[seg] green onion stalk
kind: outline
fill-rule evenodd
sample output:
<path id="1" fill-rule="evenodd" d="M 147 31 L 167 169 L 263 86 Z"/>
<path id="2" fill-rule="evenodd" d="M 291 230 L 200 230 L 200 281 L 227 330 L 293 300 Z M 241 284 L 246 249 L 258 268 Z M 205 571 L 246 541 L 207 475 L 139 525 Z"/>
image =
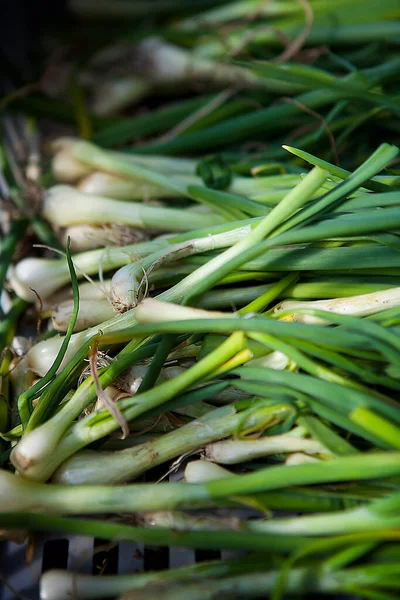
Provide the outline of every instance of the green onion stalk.
<path id="1" fill-rule="evenodd" d="M 290 466 L 318 462 L 320 459 L 315 456 L 310 454 L 306 454 L 303 452 L 294 452 L 291 454 L 287 455 L 285 462 L 286 465 Z"/>
<path id="2" fill-rule="evenodd" d="M 262 1 L 250 2 L 247 0 L 237 0 L 235 1 L 222 4 L 188 17 L 183 18 L 178 22 L 179 28 L 186 29 L 191 29 L 207 25 L 209 26 L 218 25 L 226 22 L 240 19 L 247 16 L 249 9 L 256 10 L 259 15 L 265 17 L 275 18 L 279 16 L 294 15 L 302 16 L 302 11 L 301 6 L 291 0 L 280 2 L 272 1 L 265 5 Z"/>
<path id="3" fill-rule="evenodd" d="M 111 298 L 113 306 L 121 312 L 134 308 L 138 304 L 140 287 L 143 285 L 143 274 L 155 265 L 162 263 L 168 263 L 171 259 L 174 261 L 180 258 L 184 258 L 195 254 L 221 248 L 228 246 L 234 247 L 241 240 L 245 240 L 249 234 L 249 228 L 243 227 L 230 232 L 198 239 L 179 244 L 171 245 L 167 253 L 163 250 L 153 253 L 141 261 L 126 265 L 118 270 L 111 280 Z"/>
<path id="4" fill-rule="evenodd" d="M 40 585 L 40 594 L 41 600 L 68 600 L 73 593 L 83 600 L 106 598 L 131 590 L 145 588 L 150 584 L 167 581 L 176 582 L 206 579 L 210 577 L 219 577 L 228 576 L 236 572 L 254 571 L 256 567 L 261 561 L 253 560 L 253 564 L 248 560 L 242 561 L 212 561 L 159 572 L 145 573 L 138 573 L 123 575 L 104 575 L 97 577 L 59 569 L 48 570 L 41 578 Z"/>
<path id="5" fill-rule="evenodd" d="M 222 87 L 230 85 L 240 85 L 250 87 L 262 87 L 263 82 L 256 77 L 247 69 L 240 66 L 222 63 L 198 57 L 190 51 L 156 37 L 149 37 L 128 48 L 132 66 L 136 75 L 144 78 L 154 84 L 162 85 L 171 84 L 176 85 L 180 83 L 201 82 L 212 84 Z M 101 61 L 101 57 L 97 56 L 97 62 Z M 287 89 L 291 86 L 285 86 L 281 89 Z M 103 49 L 102 54 L 106 53 L 107 49 Z"/>
<path id="6" fill-rule="evenodd" d="M 66 244 L 69 237 L 71 241 L 71 252 L 76 253 L 108 246 L 121 246 L 148 240 L 149 236 L 144 230 L 137 227 L 114 224 L 104 224 L 99 226 L 87 224 L 81 224 L 79 225 L 73 225 L 66 228 L 62 231 L 61 238 L 63 245 L 67 245 Z"/>
<path id="7" fill-rule="evenodd" d="M 86 194 L 94 196 L 104 196 L 118 200 L 133 201 L 176 198 L 186 195 L 183 191 L 174 190 L 141 181 L 139 177 L 135 179 L 120 177 L 99 171 L 95 171 L 80 182 L 76 189 Z M 301 180 L 301 174 L 284 174 L 277 176 L 241 177 L 236 175 L 232 177 L 232 181 L 228 187 L 229 191 L 233 194 L 243 195 L 264 204 L 275 204 L 284 196 L 285 190 L 292 188 Z M 203 180 L 195 175 L 177 174 L 172 174 L 171 178 L 178 184 L 185 186 L 203 186 Z M 125 156 L 120 159 L 125 160 Z"/>
<path id="8" fill-rule="evenodd" d="M 52 160 L 52 172 L 54 177 L 58 182 L 71 184 L 76 183 L 83 178 L 87 177 L 93 172 L 92 168 L 74 157 L 72 150 L 75 144 L 80 139 L 71 137 L 61 137 L 52 142 L 51 148 L 54 154 Z M 182 175 L 195 175 L 198 160 L 193 159 L 179 158 L 171 158 L 167 156 L 155 156 L 151 158 L 145 156 L 112 151 L 112 155 L 141 165 L 167 174 Z"/>
<path id="9" fill-rule="evenodd" d="M 400 496 L 397 492 L 386 498 L 376 500 L 365 506 L 329 514 L 329 519 L 324 515 L 316 515 L 293 518 L 285 518 L 251 524 L 250 529 L 261 532 L 288 535 L 296 535 L 317 536 L 346 534 L 373 530 L 398 528 L 400 521 Z"/>
<path id="10" fill-rule="evenodd" d="M 186 453 L 198 450 L 210 442 L 222 439 L 235 433 L 246 418 L 246 427 L 263 429 L 268 426 L 268 422 L 275 424 L 292 413 L 294 409 L 290 405 L 277 404 L 263 407 L 246 417 L 246 413 L 237 409 L 233 404 L 212 411 L 200 419 L 194 421 L 156 440 L 131 449 L 108 453 L 95 453 L 89 451 L 77 454 L 65 462 L 55 473 L 52 480 L 59 483 L 77 485 L 83 483 L 97 484 L 102 483 L 121 483 L 135 478 L 145 471 L 157 465 Z M 308 444 L 303 440 L 299 440 L 296 447 L 296 438 L 286 439 L 281 440 L 281 451 L 291 451 L 290 446 L 294 439 L 294 446 L 299 449 L 304 448 Z M 323 447 L 317 443 L 313 448 L 315 452 L 324 453 Z"/>
<path id="11" fill-rule="evenodd" d="M 81 300 L 79 304 L 79 311 L 77 320 L 74 327 L 74 332 L 78 332 L 101 323 L 113 317 L 115 312 L 109 300 L 104 297 L 104 292 L 101 299 L 94 301 L 94 299 Z M 51 314 L 52 325 L 56 331 L 65 332 L 69 324 L 73 308 L 73 302 L 68 300 L 58 304 Z"/>
<path id="12" fill-rule="evenodd" d="M 243 88 L 256 88 L 287 93 L 296 93 L 300 86 L 295 86 L 271 79 L 266 81 L 256 76 L 248 68 L 203 57 L 189 50 L 168 42 L 158 37 L 153 36 L 144 39 L 135 45 L 106 48 L 93 58 L 85 75 L 88 82 L 92 78 L 94 85 L 94 110 L 96 114 L 103 115 L 109 114 L 145 97 L 158 88 L 177 86 L 191 87 L 200 83 L 212 89 L 223 89 L 228 86 L 239 85 Z M 119 62 L 125 62 L 124 55 L 129 57 L 129 68 L 100 83 L 96 91 L 96 72 L 107 59 L 108 52 L 121 57 Z"/>
<path id="13" fill-rule="evenodd" d="M 182 210 L 158 206 L 153 206 L 141 203 L 128 203 L 100 196 L 89 196 L 69 186 L 57 185 L 46 192 L 43 209 L 43 214 L 54 226 L 63 227 L 80 224 L 88 224 L 99 225 L 109 223 L 111 218 L 113 223 L 164 232 L 173 231 L 189 231 L 209 227 L 223 222 L 222 218 L 214 214 L 203 214 L 197 211 L 187 212 L 187 218 L 182 219 Z"/>
<path id="14" fill-rule="evenodd" d="M 104 598 L 120 593 L 124 593 L 123 599 L 134 599 L 143 594 L 142 598 L 149 598 L 149 594 L 155 591 L 160 595 L 173 598 L 173 593 L 177 593 L 179 597 L 185 597 L 205 599 L 215 597 L 215 593 L 235 593 L 239 590 L 245 597 L 259 596 L 271 591 L 278 576 L 279 570 L 264 572 L 266 558 L 254 556 L 250 559 L 244 559 L 233 561 L 208 562 L 159 572 L 127 575 L 105 575 L 98 577 L 60 570 L 50 570 L 41 577 L 41 600 L 63 600 L 69 598 L 75 592 L 81 599 Z M 306 591 L 328 593 L 350 590 L 357 586 L 375 585 L 384 581 L 385 577 L 390 577 L 390 584 L 395 585 L 396 570 L 394 564 L 387 564 L 372 569 L 368 566 L 362 567 L 341 568 L 330 572 L 326 569 L 311 566 L 293 569 L 288 576 L 287 591 L 295 594 Z M 250 581 L 252 576 L 256 581 Z"/>
<path id="15" fill-rule="evenodd" d="M 104 278 L 100 281 L 95 280 L 89 281 L 84 281 L 79 283 L 79 293 L 80 301 L 85 300 L 98 300 L 106 298 L 109 294 L 110 288 L 110 279 Z M 46 313 L 50 308 L 55 307 L 61 302 L 65 302 L 69 300 L 73 300 L 73 296 L 71 288 L 68 286 L 60 289 L 50 296 L 46 298 L 45 302 L 43 302 L 42 310 Z M 77 277 L 80 275 L 77 272 Z"/>
<path id="16" fill-rule="evenodd" d="M 336 29 L 334 33 L 331 28 L 330 3 L 312 3 L 310 9 L 314 15 L 312 26 L 307 36 L 307 45 L 330 44 L 339 45 L 345 43 L 357 44 L 377 39 L 372 26 L 378 23 L 385 31 L 385 25 L 389 25 L 388 34 L 394 35 L 396 30 L 396 18 L 398 14 L 398 6 L 394 1 L 382 6 L 374 0 L 363 5 L 359 0 L 353 3 L 344 0 L 339 2 L 336 7 Z M 251 38 L 251 43 L 277 47 L 278 39 L 275 33 L 277 29 L 290 38 L 296 38 L 304 28 L 304 14 L 300 13 L 292 8 L 287 8 L 289 3 L 285 3 L 282 9 L 267 9 L 260 7 L 261 16 L 265 10 L 266 17 L 283 17 L 274 19 L 274 28 L 259 28 Z M 246 40 L 247 28 L 241 27 L 230 32 L 221 40 L 215 37 L 212 41 L 200 43 L 196 51 L 202 56 L 215 57 L 225 53 L 227 45 L 232 48 L 241 47 Z M 217 9 L 215 16 L 212 11 L 204 15 L 209 26 L 218 26 L 220 18 L 223 21 L 232 19 L 237 11 L 240 15 L 246 3 L 242 3 L 231 3 L 221 9 L 222 15 Z M 252 4 L 252 10 L 257 11 L 257 5 Z M 228 11 L 232 7 L 232 17 Z M 198 18 L 201 23 L 202 14 Z M 197 22 L 196 16 L 192 21 Z M 363 13 L 363 7 L 367 12 Z"/>
<path id="17" fill-rule="evenodd" d="M 248 497 L 248 505 L 257 508 L 263 503 L 264 509 L 268 508 L 274 510 L 293 510 L 297 512 L 329 512 L 344 508 L 348 508 L 379 498 L 380 494 L 376 495 L 376 490 L 368 489 L 368 496 L 358 493 L 355 486 L 351 490 L 328 490 L 324 488 L 315 486 L 311 489 L 296 487 L 278 493 L 268 492 L 257 495 L 257 503 L 254 503 L 255 497 Z M 232 477 L 234 473 L 219 465 L 203 459 L 189 461 L 185 468 L 184 477 L 187 483 L 206 483 L 210 481 L 220 480 Z"/>
<path id="18" fill-rule="evenodd" d="M 280 17 L 290 17 L 290 19 L 277 21 L 280 27 L 282 23 L 300 26 L 304 18 L 304 10 L 302 6 L 291 0 L 287 0 L 283 2 L 271 1 L 265 6 L 261 0 L 249 2 L 249 0 L 236 0 L 209 8 L 188 17 L 181 18 L 177 24 L 180 28 L 189 30 L 202 26 L 219 26 L 227 22 L 240 20 L 248 15 L 249 10 L 257 11 L 258 16 L 273 19 Z M 357 1 L 350 3 L 346 0 L 340 0 L 336 6 L 340 26 L 346 21 L 345 16 L 349 17 L 348 22 L 364 20 L 368 22 L 370 14 L 364 15 L 359 12 L 364 5 Z M 313 2 L 311 6 L 317 20 L 325 15 L 330 9 L 330 5 L 324 2 L 319 3 Z M 380 8 L 375 2 L 371 2 L 370 7 L 375 9 L 383 21 L 394 14 L 390 11 L 386 12 L 384 7 Z M 272 44 L 276 44 L 276 40 L 269 38 L 268 31 L 264 34 L 270 39 Z M 374 18 L 377 18 L 374 11 Z"/>
<path id="19" fill-rule="evenodd" d="M 230 505 L 227 501 L 225 517 L 215 517 L 207 515 L 196 515 L 192 513 L 177 510 L 145 512 L 134 514 L 131 519 L 137 524 L 150 527 L 167 528 L 179 531 L 224 530 L 257 531 L 257 527 L 260 523 L 260 531 L 265 523 L 264 519 L 257 519 L 253 524 L 237 516 L 237 501 L 233 500 Z M 292 490 L 275 492 L 267 492 L 253 496 L 242 496 L 239 501 L 250 508 L 260 510 L 271 518 L 271 511 L 292 510 L 302 512 L 323 512 L 336 515 L 336 509 L 364 505 L 367 501 L 358 499 L 346 498 L 345 494 L 338 493 L 330 495 L 317 494 L 314 498 L 300 487 Z"/>
<path id="20" fill-rule="evenodd" d="M 0 472 L 2 492 L 2 500 L 1 513 L 16 512 L 29 512 L 40 508 L 41 512 L 66 515 L 129 512 L 143 512 L 214 506 L 242 497 L 296 486 L 379 479 L 383 480 L 400 474 L 399 452 L 379 452 L 347 457 L 334 458 L 329 463 L 329 469 L 324 462 L 291 466 L 271 466 L 243 475 L 238 475 L 202 484 L 173 483 L 149 484 L 133 484 L 126 486 L 81 486 L 49 485 L 31 481 L 4 471 Z"/>
<path id="21" fill-rule="evenodd" d="M 93 75 L 85 73 L 82 77 L 82 83 L 92 84 L 89 86 L 91 94 L 91 107 L 95 115 L 101 117 L 105 117 L 113 114 L 131 105 L 138 103 L 146 98 L 152 91 L 152 87 L 151 83 L 140 77 L 130 75 L 108 78 L 97 81 Z"/>
<path id="22" fill-rule="evenodd" d="M 282 504 L 276 509 L 294 510 L 304 512 L 318 512 L 336 510 L 343 508 L 349 508 L 380 498 L 387 493 L 385 490 L 368 485 L 364 488 L 361 486 L 354 485 L 351 489 L 334 490 L 323 487 L 315 487 L 309 488 L 299 487 L 280 492 L 278 501 Z M 201 460 L 193 460 L 187 463 L 184 473 L 184 478 L 187 483 L 206 483 L 210 481 L 225 479 L 233 476 L 233 472 L 215 463 L 203 459 Z M 270 496 L 271 492 L 266 492 L 268 499 L 266 505 L 271 501 Z M 312 510 L 310 504 L 313 500 L 315 504 Z M 293 495 L 292 502 L 288 495 Z M 285 494 L 285 500 L 283 500 L 283 494 Z M 272 510 L 275 507 L 271 505 Z"/>
<path id="23" fill-rule="evenodd" d="M 215 463 L 205 460 L 191 460 L 186 465 L 184 473 L 184 478 L 187 483 L 205 483 L 209 481 L 217 480 L 232 477 L 234 474 L 227 469 Z"/>
<path id="24" fill-rule="evenodd" d="M 356 567 L 329 572 L 317 567 L 307 567 L 292 569 L 285 580 L 285 592 L 296 597 L 304 592 L 312 594 L 335 594 L 355 591 L 367 598 L 372 596 L 365 595 L 370 588 L 379 590 L 392 589 L 397 591 L 400 583 L 395 565 L 372 567 Z M 266 572 L 235 576 L 202 582 L 169 586 L 160 584 L 150 585 L 144 589 L 126 593 L 120 596 L 120 600 L 144 600 L 150 597 L 161 597 L 169 600 L 191 598 L 195 600 L 210 600 L 218 595 L 237 596 L 249 598 L 257 598 L 273 592 L 280 575 L 276 572 Z M 383 594 L 375 596 L 377 598 L 389 598 Z"/>
<path id="25" fill-rule="evenodd" d="M 324 446 L 317 441 L 310 439 L 304 439 L 295 435 L 284 434 L 275 436 L 265 436 L 260 439 L 251 441 L 235 440 L 228 440 L 223 442 L 209 443 L 205 448 L 204 455 L 206 459 L 221 464 L 235 464 L 252 460 L 270 455 L 282 454 L 286 454 L 294 452 L 300 452 L 313 455 L 321 455 L 329 458 L 329 454 Z"/>
<path id="26" fill-rule="evenodd" d="M 257 551 L 271 551 L 285 554 L 302 547 L 307 538 L 298 538 L 291 536 L 281 540 L 275 536 L 273 539 L 266 535 L 255 534 L 248 532 L 221 531 L 215 532 L 209 531 L 205 537 L 203 532 L 173 532 L 169 530 L 135 527 L 104 520 L 65 518 L 48 514 L 19 512 L 0 512 L 0 522 L 2 528 L 11 529 L 26 529 L 38 531 L 63 532 L 75 533 L 79 535 L 87 535 L 104 539 L 133 541 L 140 542 L 154 546 L 163 545 L 174 545 L 205 549 L 234 549 Z M 89 486 L 88 490 L 95 490 Z M 67 489 L 62 485 L 63 491 Z"/>
<path id="27" fill-rule="evenodd" d="M 291 318 L 299 322 L 324 324 L 324 321 L 311 315 L 303 314 L 297 314 L 297 308 L 313 308 L 336 313 L 362 317 L 375 314 L 388 309 L 396 307 L 400 304 L 400 288 L 397 287 L 386 290 L 344 298 L 336 298 L 332 299 L 303 302 L 297 302 L 291 301 L 283 302 L 274 309 L 275 313 L 278 318 L 281 311 L 285 311 L 285 319 Z M 288 317 L 289 312 L 292 316 Z"/>
<path id="28" fill-rule="evenodd" d="M 89 195 L 100 196 L 121 200 L 138 201 L 155 199 L 174 198 L 182 196 L 177 192 L 173 192 L 148 183 L 144 183 L 139 180 L 133 181 L 107 173 L 99 171 L 95 171 L 80 181 L 77 187 L 79 191 Z"/>

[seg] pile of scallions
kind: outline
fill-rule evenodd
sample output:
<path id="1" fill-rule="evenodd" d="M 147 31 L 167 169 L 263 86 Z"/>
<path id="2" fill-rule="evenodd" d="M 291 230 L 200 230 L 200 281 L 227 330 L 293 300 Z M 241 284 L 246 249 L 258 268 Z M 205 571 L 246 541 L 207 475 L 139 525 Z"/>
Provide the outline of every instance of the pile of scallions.
<path id="1" fill-rule="evenodd" d="M 180 568 L 123 575 L 91 576 L 53 569 L 40 580 L 42 600 L 105 598 L 170 599 L 339 597 L 387 600 L 397 598 L 400 590 L 400 72 L 400 5 L 398 0 L 259 0 L 118 2 L 71 0 L 68 17 L 79 29 L 45 32 L 37 55 L 40 83 L 28 81 L 1 99 L 0 185 L 3 235 L 0 250 L 0 530 L 5 539 L 31 539 L 36 532 L 80 534 L 113 541 L 131 540 L 150 546 L 239 551 L 238 558 L 215 560 Z"/>

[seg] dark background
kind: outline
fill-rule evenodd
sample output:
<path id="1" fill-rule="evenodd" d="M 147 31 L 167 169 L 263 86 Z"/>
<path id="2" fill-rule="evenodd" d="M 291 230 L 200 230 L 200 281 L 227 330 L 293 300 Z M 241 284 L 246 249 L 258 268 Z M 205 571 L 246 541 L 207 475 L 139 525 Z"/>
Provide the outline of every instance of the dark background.
<path id="1" fill-rule="evenodd" d="M 35 61 L 40 51 L 40 39 L 44 32 L 53 28 L 61 29 L 71 26 L 73 22 L 66 9 L 67 0 L 0 0 L 0 75 L 1 93 L 9 91 L 10 82 L 13 87 L 18 87 L 33 79 L 35 75 L 34 68 Z"/>

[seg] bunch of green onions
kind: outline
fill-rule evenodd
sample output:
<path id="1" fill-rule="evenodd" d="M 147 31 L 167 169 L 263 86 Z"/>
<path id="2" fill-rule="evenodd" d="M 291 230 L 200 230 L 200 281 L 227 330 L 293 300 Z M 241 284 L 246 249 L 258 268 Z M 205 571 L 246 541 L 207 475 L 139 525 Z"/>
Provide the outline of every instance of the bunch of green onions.
<path id="1" fill-rule="evenodd" d="M 103 46 L 81 61 L 69 79 L 64 112 L 44 95 L 6 98 L 6 106 L 21 108 L 29 115 L 44 109 L 78 125 L 50 144 L 49 168 L 34 185 L 30 179 L 32 156 L 13 155 L 6 133 L 0 165 L 0 187 L 11 219 L 5 219 L 0 258 L 0 460 L 1 529 L 75 533 L 113 540 L 131 540 L 152 545 L 242 552 L 241 557 L 155 573 L 94 577 L 54 570 L 41 577 L 41 598 L 138 598 L 293 597 L 310 594 L 386 599 L 396 597 L 399 588 L 400 492 L 400 253 L 400 210 L 397 79 L 400 59 L 396 50 L 398 3 L 338 2 L 336 34 L 331 27 L 333 5 L 325 0 L 272 2 L 249 1 L 201 2 L 190 11 L 174 0 L 168 9 L 158 0 L 160 21 L 144 21 L 136 38 L 122 34 L 118 43 Z M 70 3 L 75 14 L 87 19 L 140 17 L 141 3 L 114 3 L 112 8 L 88 1 Z M 135 481 L 156 466 L 165 474 L 157 484 Z M 150 96 L 156 108 L 127 117 L 125 106 L 143 106 Z M 41 124 L 29 119 L 28 150 Z M 185 475 L 179 482 L 163 481 L 180 466 Z M 365 123 L 381 142 L 371 146 Z M 22 338 L 36 323 L 39 335 Z M 261 142 L 256 151 L 241 144 Z"/>

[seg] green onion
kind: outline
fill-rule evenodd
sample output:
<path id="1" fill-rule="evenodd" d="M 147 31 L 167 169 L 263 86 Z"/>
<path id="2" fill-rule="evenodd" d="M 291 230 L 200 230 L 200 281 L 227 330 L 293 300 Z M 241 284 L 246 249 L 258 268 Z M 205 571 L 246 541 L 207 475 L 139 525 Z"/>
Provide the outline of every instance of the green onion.
<path id="1" fill-rule="evenodd" d="M 52 480 L 58 483 L 74 485 L 85 483 L 95 484 L 102 483 L 121 483 L 135 478 L 152 467 L 165 462 L 182 454 L 201 448 L 210 442 L 227 437 L 235 432 L 243 420 L 244 414 L 233 406 L 227 406 L 212 411 L 203 417 L 192 422 L 154 441 L 119 452 L 103 453 L 96 457 L 91 453 L 79 453 L 65 462 L 55 473 Z M 254 430 L 266 428 L 269 419 L 274 422 L 281 419 L 290 408 L 283 405 L 261 407 L 248 417 Z M 323 450 L 317 443 L 314 451 Z M 290 451 L 291 438 L 288 442 L 288 451 Z M 286 445 L 283 438 L 281 447 Z"/>
<path id="2" fill-rule="evenodd" d="M 42 511 L 67 514 L 92 514 L 108 512 L 125 512 L 163 510 L 185 507 L 209 506 L 231 498 L 273 490 L 282 489 L 295 485 L 305 485 L 344 481 L 352 481 L 385 478 L 400 474 L 399 453 L 384 452 L 331 459 L 328 469 L 324 462 L 294 466 L 273 466 L 240 476 L 236 476 L 203 484 L 163 483 L 160 488 L 150 484 L 133 484 L 129 486 L 75 486 L 47 485 L 18 478 L 7 472 L 0 472 L 3 494 L 2 512 L 6 513 L 11 510 L 30 511 L 40 506 Z"/>

